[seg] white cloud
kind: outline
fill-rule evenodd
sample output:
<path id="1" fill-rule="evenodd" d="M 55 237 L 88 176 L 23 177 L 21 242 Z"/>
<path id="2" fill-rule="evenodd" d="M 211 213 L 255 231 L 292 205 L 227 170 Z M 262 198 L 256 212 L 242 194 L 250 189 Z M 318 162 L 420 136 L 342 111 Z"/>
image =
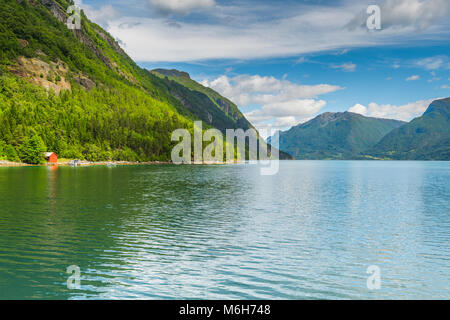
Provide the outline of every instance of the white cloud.
<path id="1" fill-rule="evenodd" d="M 215 0 L 148 0 L 149 3 L 158 10 L 164 13 L 188 13 L 194 10 L 209 8 L 216 6 Z"/>
<path id="2" fill-rule="evenodd" d="M 356 69 L 357 65 L 352 63 L 343 63 L 345 64 L 337 65 L 332 65 L 331 67 L 335 69 L 339 69 L 348 72 L 354 72 Z"/>
<path id="3" fill-rule="evenodd" d="M 423 30 L 435 26 L 438 20 L 447 18 L 450 11 L 450 4 L 448 0 L 386 0 L 380 3 L 381 15 L 382 29 L 392 29 L 409 28 L 416 31 Z M 366 28 L 367 15 L 366 12 L 367 4 L 352 20 L 348 25 L 349 28 L 358 28 L 356 27 Z"/>
<path id="4" fill-rule="evenodd" d="M 100 7 L 83 4 L 81 6 L 92 20 L 105 27 L 115 37 L 123 40 L 125 49 L 133 59 L 143 62 L 180 62 L 213 59 L 245 59 L 300 55 L 329 50 L 346 52 L 350 48 L 362 46 L 374 46 L 397 43 L 419 38 L 426 33 L 427 38 L 446 40 L 450 32 L 449 23 L 445 19 L 450 13 L 450 2 L 446 0 L 386 0 L 382 6 L 383 30 L 369 34 L 365 26 L 367 5 L 355 0 L 342 1 L 339 6 L 316 5 L 305 3 L 300 4 L 290 3 L 281 8 L 276 4 L 243 4 L 236 5 L 232 2 L 221 5 L 214 0 L 146 0 L 151 6 L 161 12 L 179 14 L 183 15 L 192 11 L 199 11 L 200 15 L 195 20 L 181 19 L 167 23 L 166 18 L 147 12 L 140 14 L 134 14 L 132 9 L 119 11 L 110 5 Z M 346 28 L 358 12 L 362 12 L 361 23 L 365 27 L 352 29 Z M 417 31 L 417 25 L 423 26 Z"/>
<path id="5" fill-rule="evenodd" d="M 444 67 L 445 68 L 449 66 L 447 65 L 446 67 L 446 56 L 437 56 L 435 57 L 430 57 L 418 60 L 415 64 L 420 67 L 422 67 L 426 69 L 427 70 L 436 70 Z"/>
<path id="6" fill-rule="evenodd" d="M 348 109 L 349 112 L 357 113 L 363 115 L 367 115 L 368 112 L 367 107 L 364 106 L 360 104 L 356 104 L 352 107 Z"/>
<path id="7" fill-rule="evenodd" d="M 243 115 L 257 128 L 263 138 L 266 138 L 271 135 L 276 131 L 280 130 L 282 131 L 311 119 L 315 113 L 316 114 L 326 105 L 326 101 L 322 100 L 306 99 L 297 99 L 299 100 L 288 101 L 280 103 L 265 105 L 260 109 L 248 112 Z"/>
<path id="8" fill-rule="evenodd" d="M 302 117 L 309 116 L 318 112 L 326 105 L 326 101 L 322 100 L 306 99 L 298 99 L 296 100 L 286 101 L 282 102 L 269 104 L 265 105 L 260 109 L 253 111 L 249 112 L 245 114 L 249 121 L 259 121 L 270 120 L 277 117 L 276 121 L 285 121 L 289 117 Z M 281 120 L 278 118 L 282 118 Z"/>
<path id="9" fill-rule="evenodd" d="M 439 81 L 443 78 L 439 77 L 434 77 L 431 79 L 430 79 L 426 81 L 430 83 L 436 81 Z"/>
<path id="10" fill-rule="evenodd" d="M 440 88 L 445 89 L 450 89 L 450 86 L 448 85 L 442 85 L 442 87 Z M 450 78 L 449 79 L 450 81 Z"/>
<path id="11" fill-rule="evenodd" d="M 407 78 L 406 77 L 406 81 L 415 81 L 420 79 L 420 76 L 416 75 L 413 75 L 411 76 Z"/>
<path id="12" fill-rule="evenodd" d="M 420 116 L 425 112 L 428 107 L 435 99 L 429 99 L 427 100 L 421 100 L 416 102 L 412 102 L 404 105 L 399 106 L 387 104 L 381 105 L 373 102 L 366 106 L 360 104 L 356 104 L 347 111 L 361 114 L 365 116 L 381 118 L 394 119 L 398 120 L 409 121 L 414 118 Z"/>
<path id="13" fill-rule="evenodd" d="M 324 16 L 330 16 L 327 20 L 322 21 L 319 15 L 318 20 L 313 20 L 311 14 L 302 14 L 296 17 L 285 18 L 274 22 L 268 21 L 260 21 L 244 23 L 228 24 L 197 22 L 178 22 L 180 27 L 175 31 L 165 23 L 163 18 L 152 18 L 126 17 L 110 22 L 109 32 L 124 41 L 126 50 L 132 58 L 138 61 L 169 62 L 194 61 L 212 59 L 244 59 L 294 55 L 298 54 L 321 51 L 357 45 L 370 45 L 375 39 L 366 37 L 365 32 L 359 31 L 351 32 L 339 30 L 349 17 L 349 13 L 344 10 L 333 12 L 334 19 L 324 10 Z"/>
<path id="14" fill-rule="evenodd" d="M 262 122 L 257 124 L 257 126 L 256 126 L 259 131 L 260 135 L 265 139 L 270 136 L 274 136 L 276 134 L 280 131 L 284 131 L 287 130 L 292 127 L 306 122 L 314 118 L 316 116 L 311 116 L 309 117 L 303 117 L 299 119 L 295 118 L 291 119 L 291 121 L 287 120 L 287 118 L 284 122 L 283 120 L 279 121 L 278 119 L 271 123 Z M 276 148 L 276 144 L 272 143 L 272 146 L 273 144 Z"/>
<path id="15" fill-rule="evenodd" d="M 212 59 L 246 59 L 300 55 L 329 50 L 339 50 L 362 46 L 373 46 L 397 43 L 420 37 L 423 33 L 405 22 L 394 28 L 387 28 L 369 35 L 366 28 L 358 28 L 351 30 L 345 27 L 360 9 L 368 6 L 355 1 L 347 0 L 340 6 L 332 6 L 300 4 L 286 5 L 284 9 L 274 8 L 275 4 L 267 5 L 215 5 L 213 10 L 209 10 L 207 17 L 194 20 L 184 19 L 177 21 L 177 30 L 166 23 L 163 17 L 139 16 L 122 17 L 109 22 L 110 27 L 108 31 L 125 42 L 126 50 L 134 60 L 145 62 L 182 62 Z M 449 11 L 445 0 L 439 11 L 428 9 L 436 6 L 428 4 L 428 2 L 441 4 L 442 0 L 432 0 L 421 4 L 419 9 L 407 15 L 412 17 L 416 14 L 419 20 L 425 15 L 428 28 L 422 32 L 436 39 L 446 39 L 450 31 L 443 19 Z M 209 6 L 215 2 L 207 0 L 199 1 L 151 0 L 162 9 L 183 12 Z M 396 12 L 408 4 L 415 4 L 405 0 L 401 2 L 395 1 Z M 350 64 L 346 70 L 352 71 L 354 67 Z M 411 17 L 410 22 L 415 23 Z"/>
<path id="16" fill-rule="evenodd" d="M 381 8 L 383 16 L 383 24 L 385 27 L 406 26 L 412 26 L 419 29 L 424 29 L 435 23 L 438 19 L 446 17 L 450 10 L 449 0 L 387 0 Z"/>
<path id="17" fill-rule="evenodd" d="M 291 127 L 296 125 L 299 123 L 295 116 L 288 116 L 286 117 L 278 117 L 274 122 L 274 126 L 279 127 Z"/>
<path id="18" fill-rule="evenodd" d="M 266 128 L 286 129 L 300 122 L 302 118 L 310 117 L 318 112 L 326 105 L 326 101 L 317 99 L 318 96 L 344 89 L 339 86 L 326 84 L 310 85 L 302 85 L 296 84 L 284 79 L 279 79 L 270 76 L 248 75 L 241 75 L 231 78 L 225 75 L 223 75 L 215 79 L 201 81 L 202 84 L 215 90 L 236 103 L 241 107 L 254 106 L 258 106 L 258 109 L 245 113 L 245 115 L 248 119 L 258 130 Z"/>
<path id="19" fill-rule="evenodd" d="M 301 56 L 303 57 L 298 58 L 295 63 L 296 64 L 300 64 L 304 63 L 308 61 L 306 58 L 307 57 Z"/>
<path id="20" fill-rule="evenodd" d="M 386 64 L 391 63 L 394 69 L 404 68 L 411 69 L 415 69 L 419 68 L 428 71 L 433 77 L 436 76 L 436 71 L 446 70 L 450 69 L 450 57 L 446 55 L 436 55 L 438 56 L 425 57 L 418 59 L 409 59 L 405 60 L 395 59 L 380 61 Z"/>
<path id="21" fill-rule="evenodd" d="M 293 83 L 287 80 L 280 80 L 270 76 L 248 75 L 241 75 L 231 78 L 225 75 L 213 80 L 204 80 L 200 82 L 205 86 L 210 87 L 236 103 L 242 107 L 254 104 L 264 105 L 278 103 L 300 99 L 311 98 L 343 89 L 341 86 L 325 84 L 311 85 L 301 85 Z"/>

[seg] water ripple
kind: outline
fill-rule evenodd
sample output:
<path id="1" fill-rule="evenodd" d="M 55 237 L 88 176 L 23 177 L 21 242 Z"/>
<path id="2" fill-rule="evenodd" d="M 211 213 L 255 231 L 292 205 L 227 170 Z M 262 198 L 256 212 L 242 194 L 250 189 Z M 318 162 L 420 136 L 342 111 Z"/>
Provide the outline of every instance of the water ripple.
<path id="1" fill-rule="evenodd" d="M 281 163 L 280 172 L 274 176 L 260 176 L 258 166 L 157 166 L 70 168 L 0 168 L 0 299 L 173 299 L 179 298 L 210 299 L 349 299 L 450 298 L 450 217 L 448 209 L 450 201 L 450 164 L 443 162 L 363 162 L 341 161 L 294 161 Z M 381 290 L 368 291 L 366 268 L 374 264 L 381 269 L 382 285 Z M 77 264 L 81 270 L 81 289 L 68 290 L 66 267 Z"/>

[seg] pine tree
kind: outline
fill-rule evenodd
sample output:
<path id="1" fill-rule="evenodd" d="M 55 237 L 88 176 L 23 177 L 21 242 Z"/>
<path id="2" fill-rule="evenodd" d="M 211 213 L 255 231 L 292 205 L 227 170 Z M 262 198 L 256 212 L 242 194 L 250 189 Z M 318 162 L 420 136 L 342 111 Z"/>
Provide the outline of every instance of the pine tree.
<path id="1" fill-rule="evenodd" d="M 9 145 L 7 145 L 4 150 L 4 153 L 8 161 L 15 162 L 19 162 L 20 160 L 19 155 L 18 157 L 16 149 L 13 146 Z"/>
<path id="2" fill-rule="evenodd" d="M 21 147 L 20 153 L 20 157 L 23 162 L 30 164 L 40 164 L 44 162 L 44 158 L 43 154 L 46 150 L 46 147 L 42 139 L 37 135 L 35 135 L 31 138 L 27 139 Z"/>

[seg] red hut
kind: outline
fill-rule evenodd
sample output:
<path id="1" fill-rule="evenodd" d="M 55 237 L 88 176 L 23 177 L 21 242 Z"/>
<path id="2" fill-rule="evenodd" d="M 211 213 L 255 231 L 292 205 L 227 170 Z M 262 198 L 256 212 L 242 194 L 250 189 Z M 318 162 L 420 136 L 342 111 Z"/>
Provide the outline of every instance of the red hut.
<path id="1" fill-rule="evenodd" d="M 43 154 L 45 155 L 44 156 L 47 161 L 47 162 L 52 163 L 57 163 L 58 159 L 56 154 L 53 152 L 47 152 Z"/>

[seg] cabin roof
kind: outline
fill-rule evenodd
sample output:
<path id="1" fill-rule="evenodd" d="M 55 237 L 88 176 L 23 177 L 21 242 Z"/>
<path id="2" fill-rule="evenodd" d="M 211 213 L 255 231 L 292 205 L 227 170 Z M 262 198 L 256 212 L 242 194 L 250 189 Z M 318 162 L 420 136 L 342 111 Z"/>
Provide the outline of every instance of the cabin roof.
<path id="1" fill-rule="evenodd" d="M 53 154 L 57 155 L 53 152 L 45 152 L 44 155 L 44 157 L 48 158 L 49 157 Z"/>

